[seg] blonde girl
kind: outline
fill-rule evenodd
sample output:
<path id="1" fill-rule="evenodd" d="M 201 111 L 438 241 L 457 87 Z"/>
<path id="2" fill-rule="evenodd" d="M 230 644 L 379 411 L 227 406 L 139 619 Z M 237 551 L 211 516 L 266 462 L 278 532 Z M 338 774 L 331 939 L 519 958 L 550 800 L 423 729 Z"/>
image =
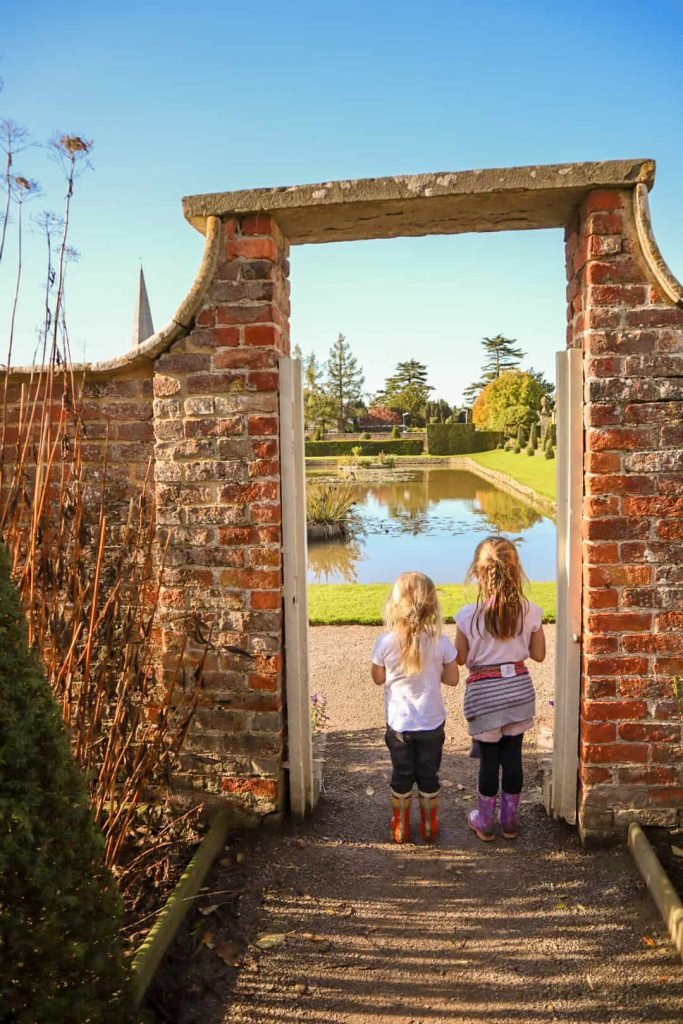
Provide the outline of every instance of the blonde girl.
<path id="1" fill-rule="evenodd" d="M 526 580 L 515 545 L 503 536 L 489 536 L 477 546 L 466 580 L 476 581 L 478 590 L 476 602 L 461 609 L 455 617 L 457 661 L 469 669 L 464 698 L 464 709 L 470 735 L 478 742 L 480 761 L 477 808 L 468 815 L 468 824 L 480 839 L 489 841 L 495 838 L 496 803 L 502 774 L 500 822 L 503 837 L 514 838 L 517 834 L 520 796 L 523 784 L 522 745 L 524 732 L 532 726 L 535 713 L 535 697 L 532 682 L 525 663 L 529 658 L 540 663 L 546 657 L 541 608 L 525 599 L 523 587 Z"/>
<path id="2" fill-rule="evenodd" d="M 437 803 L 440 786 L 438 774 L 444 741 L 445 708 L 440 684 L 456 686 L 459 673 L 454 646 L 441 632 L 441 614 L 435 586 L 431 579 L 418 572 L 405 572 L 398 577 L 385 609 L 386 632 L 377 639 L 372 652 L 372 680 L 384 688 L 386 723 L 385 739 L 392 761 L 391 792 L 392 802 L 391 835 L 394 842 L 406 842 L 410 833 L 410 808 L 413 785 L 417 783 L 421 815 L 421 834 L 425 842 L 434 842 L 438 833 Z"/>

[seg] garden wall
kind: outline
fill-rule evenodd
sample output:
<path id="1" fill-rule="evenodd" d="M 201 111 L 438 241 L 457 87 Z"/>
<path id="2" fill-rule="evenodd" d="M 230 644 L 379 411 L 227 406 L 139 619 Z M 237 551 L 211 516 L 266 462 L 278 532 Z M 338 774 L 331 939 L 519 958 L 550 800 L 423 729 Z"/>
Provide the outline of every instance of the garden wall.
<path id="1" fill-rule="evenodd" d="M 636 819 L 644 823 L 680 824 L 683 799 L 682 705 L 674 696 L 675 677 L 683 672 L 683 450 L 683 312 L 666 301 L 647 273 L 634 221 L 632 191 L 592 191 L 565 232 L 568 282 L 568 346 L 582 348 L 585 354 L 585 491 L 583 513 L 583 618 L 579 821 L 584 837 L 600 839 Z"/>

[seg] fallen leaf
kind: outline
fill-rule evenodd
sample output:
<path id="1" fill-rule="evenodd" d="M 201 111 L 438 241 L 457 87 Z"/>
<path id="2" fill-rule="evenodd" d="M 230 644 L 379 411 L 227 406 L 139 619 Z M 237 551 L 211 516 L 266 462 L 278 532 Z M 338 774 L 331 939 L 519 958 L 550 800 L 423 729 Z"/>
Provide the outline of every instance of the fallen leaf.
<path id="1" fill-rule="evenodd" d="M 366 795 L 370 796 L 370 797 L 374 795 L 375 791 L 374 787 L 370 785 L 368 785 L 365 790 Z"/>
<path id="2" fill-rule="evenodd" d="M 465 795 L 461 798 L 465 801 L 471 801 L 473 800 L 473 796 L 471 795 Z"/>
<path id="3" fill-rule="evenodd" d="M 292 991 L 299 995 L 303 995 L 308 991 L 308 987 L 306 983 L 302 982 L 297 982 L 292 987 Z"/>
<path id="4" fill-rule="evenodd" d="M 466 787 L 462 784 L 457 784 L 457 787 L 458 791 L 463 792 L 464 792 Z"/>
<path id="5" fill-rule="evenodd" d="M 240 949 L 237 943 L 230 941 L 221 941 L 215 948 L 215 953 L 227 966 L 234 967 L 239 967 L 241 963 L 240 954 Z"/>
<path id="6" fill-rule="evenodd" d="M 223 867 L 228 867 L 232 865 L 232 862 L 230 858 L 221 858 L 223 859 L 219 860 L 219 865 Z"/>
<path id="7" fill-rule="evenodd" d="M 564 900 L 560 900 L 555 904 L 554 909 L 558 910 L 562 910 L 566 909 L 567 905 L 566 901 Z"/>
<path id="8" fill-rule="evenodd" d="M 442 780 L 441 783 L 442 788 L 449 788 L 453 787 L 454 783 L 452 781 L 448 780 Z"/>
<path id="9" fill-rule="evenodd" d="M 575 909 L 580 912 L 582 913 L 586 913 L 587 911 L 586 907 L 582 904 L 578 903 L 576 904 L 575 905 Z"/>
<path id="10" fill-rule="evenodd" d="M 683 848 L 673 845 L 672 844 L 671 849 L 672 854 L 677 857 L 683 858 Z"/>
<path id="11" fill-rule="evenodd" d="M 215 944 L 214 939 L 214 934 L 212 930 L 207 930 L 202 937 L 201 941 L 203 945 L 207 946 L 209 949 L 213 949 Z"/>
<path id="12" fill-rule="evenodd" d="M 243 863 L 246 859 L 246 854 L 241 851 L 236 854 L 235 859 L 236 863 L 239 863 L 237 864 Z"/>
<path id="13" fill-rule="evenodd" d="M 284 941 L 286 937 L 286 933 L 262 933 L 254 942 L 255 946 L 262 950 L 270 950 L 279 947 Z"/>
<path id="14" fill-rule="evenodd" d="M 595 986 L 593 980 L 590 975 L 586 975 L 586 980 L 587 984 L 591 991 L 595 991 Z"/>
<path id="15" fill-rule="evenodd" d="M 652 937 L 647 935 L 643 935 L 641 940 L 647 947 L 653 948 L 656 946 L 656 942 Z"/>
<path id="16" fill-rule="evenodd" d="M 218 909 L 219 905 L 216 904 L 206 906 L 197 908 L 200 914 L 207 916 L 213 913 Z"/>

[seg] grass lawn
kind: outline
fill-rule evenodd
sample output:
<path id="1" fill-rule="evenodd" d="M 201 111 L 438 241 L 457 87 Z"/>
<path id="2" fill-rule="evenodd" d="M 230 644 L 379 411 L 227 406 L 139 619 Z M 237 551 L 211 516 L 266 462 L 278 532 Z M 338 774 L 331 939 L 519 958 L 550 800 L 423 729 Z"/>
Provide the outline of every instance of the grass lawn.
<path id="1" fill-rule="evenodd" d="M 533 457 L 526 456 L 523 449 L 520 454 L 498 450 L 493 450 L 487 452 L 472 454 L 467 457 L 483 466 L 506 475 L 518 482 L 531 488 L 539 494 L 552 500 L 556 501 L 556 460 L 547 460 L 539 449 Z"/>
<path id="2" fill-rule="evenodd" d="M 371 625 L 381 625 L 384 606 L 392 584 L 309 584 L 308 591 L 309 620 L 312 625 L 358 624 Z M 475 600 L 476 588 L 455 584 L 437 586 L 444 619 L 449 620 L 461 606 Z M 542 608 L 544 622 L 556 622 L 556 586 L 554 582 L 535 582 L 530 584 L 529 598 Z"/>

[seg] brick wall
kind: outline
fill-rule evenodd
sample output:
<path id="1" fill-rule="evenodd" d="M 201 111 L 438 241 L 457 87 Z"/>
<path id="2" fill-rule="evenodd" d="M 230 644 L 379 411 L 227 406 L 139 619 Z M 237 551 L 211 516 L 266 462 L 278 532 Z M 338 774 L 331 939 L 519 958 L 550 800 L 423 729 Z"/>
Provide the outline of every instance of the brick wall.
<path id="1" fill-rule="evenodd" d="M 156 360 L 154 378 L 155 473 L 159 524 L 171 530 L 166 584 L 161 595 L 163 645 L 167 665 L 173 665 L 181 629 L 190 611 L 196 616 L 197 628 L 188 650 L 191 660 L 200 661 L 206 637 L 212 641 L 204 676 L 205 697 L 183 755 L 177 784 L 235 798 L 258 813 L 273 811 L 283 797 L 280 776 L 283 756 L 282 679 L 283 661 L 281 528 L 278 391 L 278 357 L 289 352 L 288 245 L 269 217 L 250 216 L 223 222 L 223 252 L 212 284 L 191 332 Z"/>
<path id="2" fill-rule="evenodd" d="M 599 839 L 636 817 L 640 822 L 670 824 L 680 820 L 683 795 L 681 710 L 672 693 L 672 677 L 683 672 L 683 487 L 683 312 L 667 303 L 646 278 L 631 212 L 631 192 L 599 191 L 591 193 L 566 234 L 568 286 L 568 345 L 585 350 L 585 492 L 583 514 L 583 635 L 580 732 L 580 827 L 586 839 Z"/>

